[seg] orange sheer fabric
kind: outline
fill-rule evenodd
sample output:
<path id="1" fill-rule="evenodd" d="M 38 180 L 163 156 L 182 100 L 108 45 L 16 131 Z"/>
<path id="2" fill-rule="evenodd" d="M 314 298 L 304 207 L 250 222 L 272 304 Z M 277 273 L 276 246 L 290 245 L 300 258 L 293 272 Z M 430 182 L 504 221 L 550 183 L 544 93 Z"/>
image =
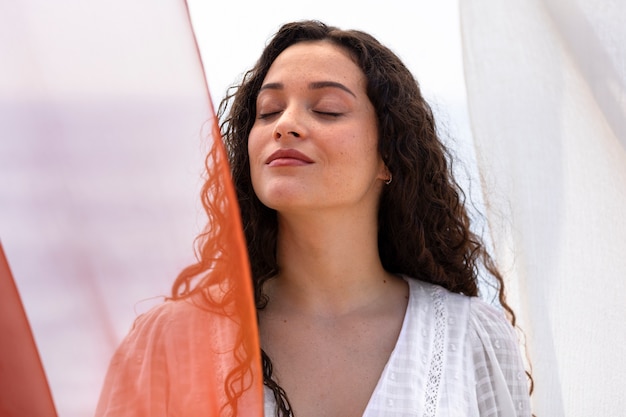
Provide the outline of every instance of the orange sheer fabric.
<path id="1" fill-rule="evenodd" d="M 259 361 L 240 361 L 241 357 L 234 355 L 241 324 L 226 316 L 206 309 L 205 300 L 196 297 L 175 301 L 169 301 L 140 317 L 114 356 L 103 390 L 96 416 L 118 417 L 153 416 L 224 416 L 228 415 L 251 416 L 262 416 L 261 375 L 255 366 Z M 243 363 L 246 373 L 242 383 L 230 387 L 236 392 L 243 392 L 241 400 L 234 402 L 228 397 L 225 384 L 232 380 L 233 371 Z"/>
<path id="2" fill-rule="evenodd" d="M 221 140 L 213 143 L 206 160 L 208 174 L 203 190 L 203 203 L 209 218 L 208 226 L 199 240 L 200 260 L 181 274 L 174 288 L 174 299 L 156 307 L 139 318 L 113 358 L 95 416 L 118 417 L 161 416 L 263 416 L 263 392 L 260 351 L 249 268 L 237 201 L 230 180 L 230 174 Z M 220 137 L 217 122 L 213 117 L 213 137 Z"/>
<path id="3" fill-rule="evenodd" d="M 227 415 L 234 395 L 243 392 L 239 415 L 262 415 L 262 386 L 256 318 L 246 251 L 230 175 L 184 1 L 112 0 L 105 2 L 27 0 L 0 3 L 0 233 L 25 305 L 60 416 L 75 417 L 93 414 L 109 360 L 136 316 L 136 310 L 147 310 L 142 300 L 167 294 L 177 273 L 193 261 L 190 248 L 200 222 L 196 208 L 203 156 L 209 151 L 207 192 L 202 202 L 209 211 L 209 227 L 204 238 L 211 253 L 195 270 L 193 283 L 203 289 L 184 300 L 161 303 L 141 318 L 116 352 L 103 393 L 100 410 L 123 410 L 124 415 L 151 415 L 152 411 L 180 405 L 180 415 Z"/>
<path id="4" fill-rule="evenodd" d="M 2 335 L 0 341 L 0 414 L 4 417 L 20 417 L 25 416 L 48 417 L 57 417 L 45 376 L 23 307 L 1 244 L 0 245 L 0 331 Z"/>

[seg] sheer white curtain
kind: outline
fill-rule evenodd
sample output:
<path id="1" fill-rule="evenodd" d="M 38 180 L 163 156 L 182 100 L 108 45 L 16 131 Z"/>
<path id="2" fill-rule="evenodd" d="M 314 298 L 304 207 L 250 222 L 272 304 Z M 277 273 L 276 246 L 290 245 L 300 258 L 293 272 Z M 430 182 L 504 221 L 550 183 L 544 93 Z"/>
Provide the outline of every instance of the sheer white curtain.
<path id="1" fill-rule="evenodd" d="M 465 72 L 471 121 L 496 255 L 508 278 L 512 300 L 525 331 L 535 379 L 534 410 L 539 416 L 621 416 L 626 408 L 626 325 L 626 95 L 626 2 L 619 0 L 460 0 Z"/>

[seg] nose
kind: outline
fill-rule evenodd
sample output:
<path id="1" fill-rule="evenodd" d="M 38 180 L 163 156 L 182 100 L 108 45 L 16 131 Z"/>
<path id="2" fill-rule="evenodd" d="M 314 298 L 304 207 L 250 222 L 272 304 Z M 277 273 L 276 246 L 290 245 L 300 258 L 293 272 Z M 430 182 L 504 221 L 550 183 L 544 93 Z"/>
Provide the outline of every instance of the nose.
<path id="1" fill-rule="evenodd" d="M 305 128 L 301 117 L 295 109 L 286 109 L 281 113 L 276 122 L 274 128 L 273 136 L 275 140 L 284 139 L 289 137 L 300 138 L 305 134 Z"/>

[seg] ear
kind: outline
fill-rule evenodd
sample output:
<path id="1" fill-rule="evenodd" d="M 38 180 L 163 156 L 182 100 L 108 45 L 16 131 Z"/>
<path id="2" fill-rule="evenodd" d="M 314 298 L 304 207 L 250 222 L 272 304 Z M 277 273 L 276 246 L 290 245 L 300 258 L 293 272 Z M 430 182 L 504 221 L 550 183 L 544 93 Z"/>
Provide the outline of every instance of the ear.
<path id="1" fill-rule="evenodd" d="M 382 162 L 382 166 L 378 177 L 380 179 L 388 184 L 391 182 L 392 176 L 392 175 L 387 165 Z"/>

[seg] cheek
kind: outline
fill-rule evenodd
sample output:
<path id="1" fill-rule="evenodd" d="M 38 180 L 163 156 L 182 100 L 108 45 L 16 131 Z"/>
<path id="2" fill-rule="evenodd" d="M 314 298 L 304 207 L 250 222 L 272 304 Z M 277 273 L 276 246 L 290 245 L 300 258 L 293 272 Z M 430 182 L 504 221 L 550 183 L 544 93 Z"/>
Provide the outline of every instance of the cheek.
<path id="1" fill-rule="evenodd" d="M 250 160 L 252 160 L 254 155 L 256 154 L 255 149 L 256 151 L 257 137 L 254 127 L 250 132 L 248 136 L 248 140 L 247 145 L 248 153 Z"/>
<path id="2" fill-rule="evenodd" d="M 258 130 L 253 128 L 248 137 L 248 142 L 247 146 L 249 163 L 249 168 L 252 185 L 256 195 L 258 195 L 257 187 L 259 186 L 261 168 L 264 165 L 262 153 L 263 149 L 263 143 L 262 136 Z"/>
<path id="3" fill-rule="evenodd" d="M 337 147 L 337 155 L 349 162 L 360 165 L 369 165 L 373 160 L 378 159 L 378 144 L 377 137 L 367 130 L 363 130 L 359 132 L 350 134 L 350 136 L 344 136 L 345 140 L 342 140 Z"/>
<path id="4" fill-rule="evenodd" d="M 260 158 L 260 154 L 262 150 L 262 142 L 260 138 L 259 132 L 253 128 L 250 133 L 248 137 L 248 141 L 247 146 L 249 160 L 250 162 L 251 168 L 257 163 L 259 158 Z"/>

